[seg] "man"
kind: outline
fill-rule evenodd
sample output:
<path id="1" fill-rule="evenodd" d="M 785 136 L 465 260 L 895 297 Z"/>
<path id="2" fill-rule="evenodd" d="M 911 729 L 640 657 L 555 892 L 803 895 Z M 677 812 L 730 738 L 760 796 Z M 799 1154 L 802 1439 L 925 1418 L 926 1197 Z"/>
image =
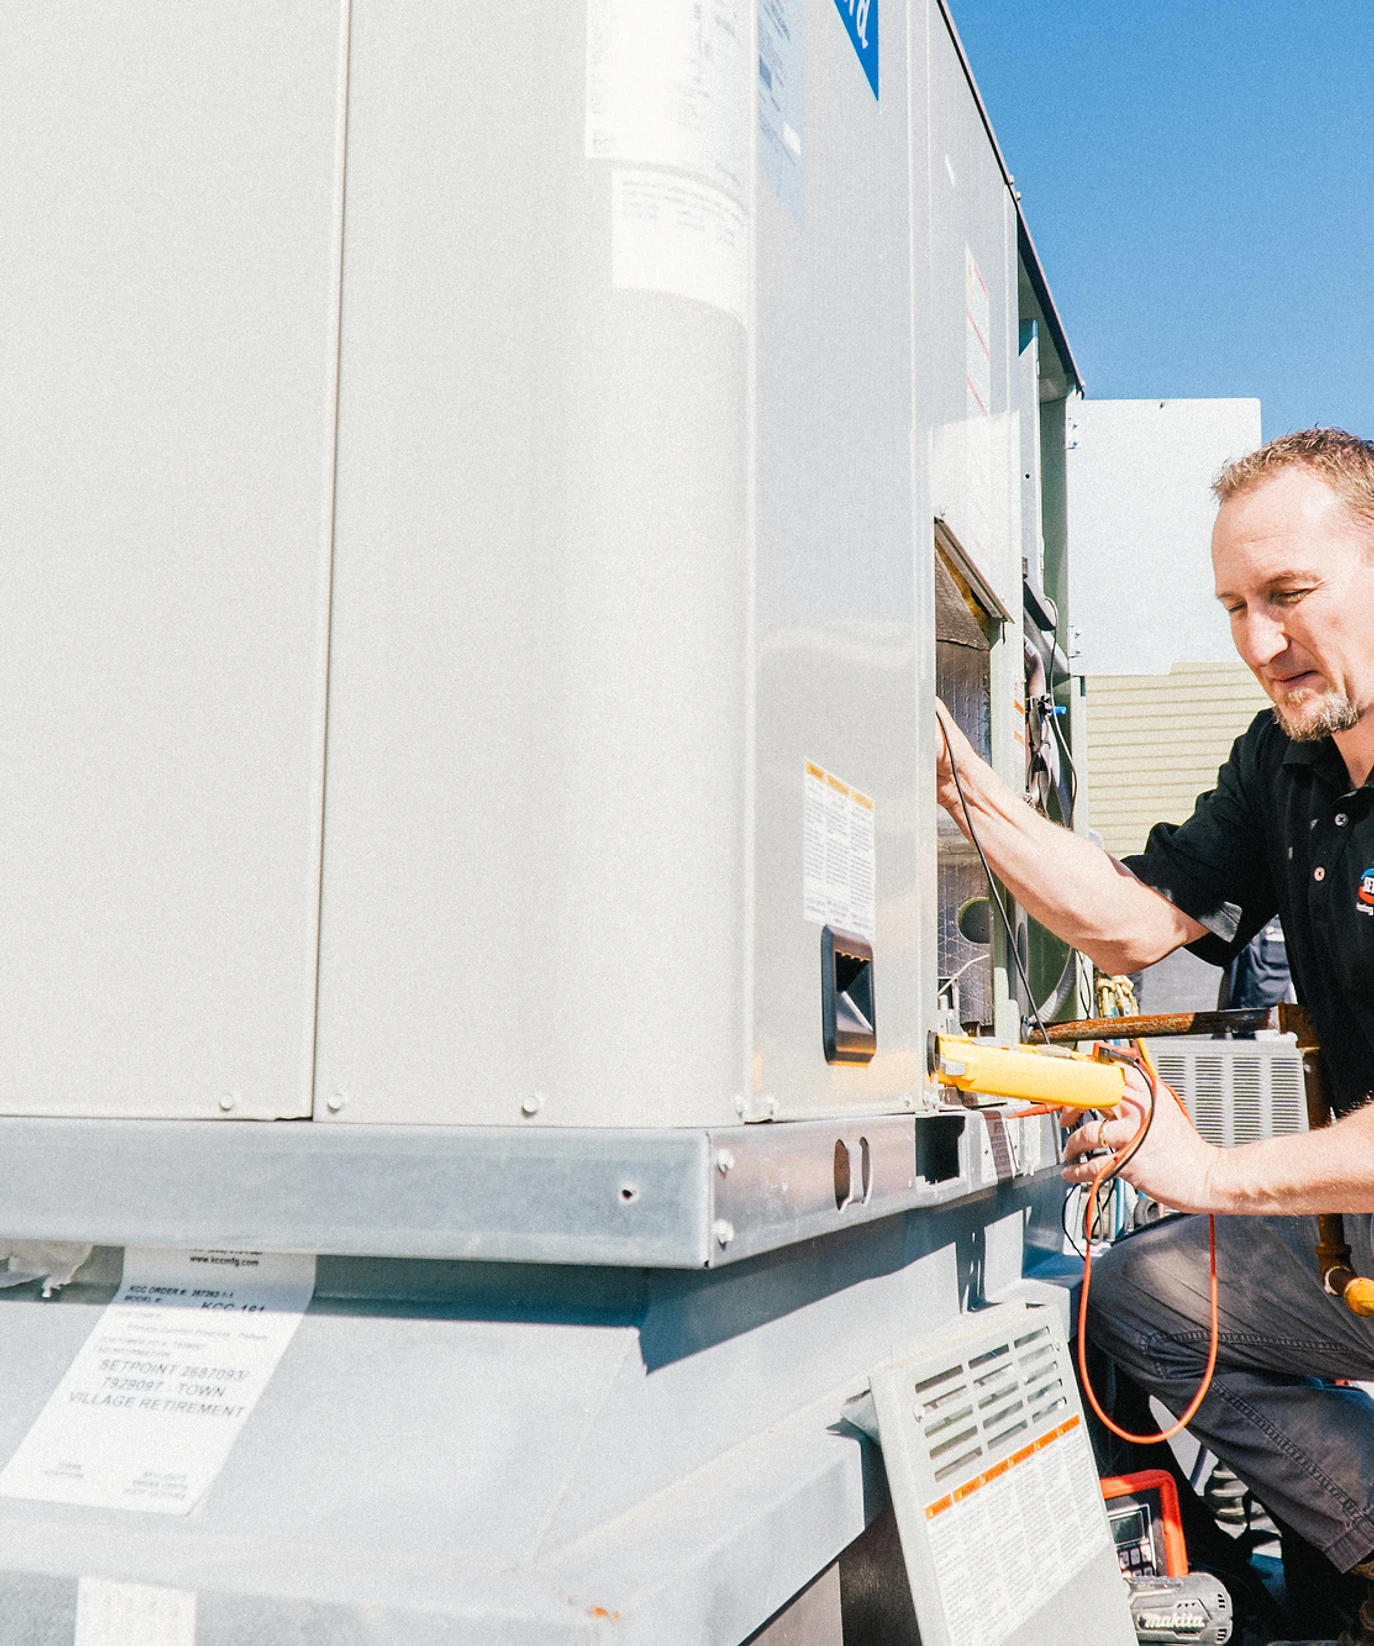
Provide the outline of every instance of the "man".
<path id="1" fill-rule="evenodd" d="M 1276 914 L 1282 919 L 1296 991 L 1315 1019 L 1338 1119 L 1329 1129 L 1219 1151 L 1201 1140 L 1171 1101 L 1160 1105 L 1150 1135 L 1122 1175 L 1158 1201 L 1187 1212 L 1216 1212 L 1221 1303 L 1219 1352 L 1214 1383 L 1190 1429 L 1273 1510 L 1346 1572 L 1374 1561 L 1374 1401 L 1325 1379 L 1374 1380 L 1374 1326 L 1319 1290 L 1312 1213 L 1374 1214 L 1374 1079 L 1374 609 L 1374 445 L 1337 430 L 1311 430 L 1279 439 L 1224 469 L 1214 488 L 1220 504 L 1211 544 L 1217 596 L 1229 614 L 1235 645 L 1274 705 L 1251 725 L 1186 824 L 1156 826 L 1143 853 L 1123 864 L 1037 815 L 978 759 L 946 714 L 938 781 L 939 801 L 966 833 L 970 822 L 995 870 L 1027 911 L 1110 973 L 1133 972 L 1186 944 L 1210 963 L 1225 964 Z M 1118 1365 L 1177 1414 L 1202 1379 L 1208 1345 L 1207 1221 L 1179 1217 L 1121 1243 L 1094 1271 L 1090 1333 Z M 1102 1146 L 1117 1148 L 1134 1133 L 1142 1111 L 1134 1093 L 1115 1117 L 1085 1125 L 1068 1140 L 1066 1179 L 1083 1184 L 1094 1174 L 1085 1157 Z M 1357 1270 L 1374 1275 L 1370 1216 L 1345 1219 Z M 1344 1642 L 1374 1646 L 1374 1594 Z M 952 749 L 969 814 L 966 819 L 948 754 Z"/>

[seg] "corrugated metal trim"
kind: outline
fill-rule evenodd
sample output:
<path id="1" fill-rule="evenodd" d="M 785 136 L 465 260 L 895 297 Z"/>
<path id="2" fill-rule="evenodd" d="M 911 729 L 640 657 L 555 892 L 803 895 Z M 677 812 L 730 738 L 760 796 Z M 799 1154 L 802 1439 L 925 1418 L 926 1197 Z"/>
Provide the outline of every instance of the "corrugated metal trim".
<path id="1" fill-rule="evenodd" d="M 1167 675 L 1089 677 L 1087 681 L 1089 809 L 1093 827 L 1101 833 L 1107 849 L 1118 857 L 1142 849 L 1151 826 L 1158 821 L 1181 822 L 1191 813 L 1197 795 L 1214 787 L 1217 773 L 1235 740 L 1267 705 L 1266 697 L 1244 664 L 1179 664 Z"/>

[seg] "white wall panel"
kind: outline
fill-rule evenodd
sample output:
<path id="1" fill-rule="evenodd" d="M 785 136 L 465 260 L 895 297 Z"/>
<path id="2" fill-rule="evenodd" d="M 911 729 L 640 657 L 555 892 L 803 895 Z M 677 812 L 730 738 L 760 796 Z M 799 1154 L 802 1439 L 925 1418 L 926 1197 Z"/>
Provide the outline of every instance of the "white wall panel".
<path id="1" fill-rule="evenodd" d="M 1217 508 L 1209 487 L 1222 465 L 1261 444 L 1260 402 L 1254 399 L 1103 401 L 1086 399 L 1072 405 L 1067 442 L 1069 534 L 1072 556 L 1071 588 L 1078 649 L 1074 667 L 1089 675 L 1167 673 L 1174 664 L 1233 663 L 1236 657 L 1226 616 L 1216 600 L 1210 555 L 1210 535 Z"/>

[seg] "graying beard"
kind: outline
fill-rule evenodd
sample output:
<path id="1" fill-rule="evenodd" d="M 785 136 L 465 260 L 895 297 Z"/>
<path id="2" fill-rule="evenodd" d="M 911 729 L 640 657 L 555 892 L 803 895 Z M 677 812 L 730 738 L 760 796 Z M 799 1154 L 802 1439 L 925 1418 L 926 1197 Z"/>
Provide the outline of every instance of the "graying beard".
<path id="1" fill-rule="evenodd" d="M 1353 729 L 1362 720 L 1361 712 L 1349 698 L 1342 694 L 1331 694 L 1323 699 L 1320 713 L 1313 720 L 1305 722 L 1299 729 L 1290 723 L 1285 712 L 1277 705 L 1273 705 L 1272 714 L 1279 725 L 1292 742 L 1317 742 L 1333 734 Z"/>

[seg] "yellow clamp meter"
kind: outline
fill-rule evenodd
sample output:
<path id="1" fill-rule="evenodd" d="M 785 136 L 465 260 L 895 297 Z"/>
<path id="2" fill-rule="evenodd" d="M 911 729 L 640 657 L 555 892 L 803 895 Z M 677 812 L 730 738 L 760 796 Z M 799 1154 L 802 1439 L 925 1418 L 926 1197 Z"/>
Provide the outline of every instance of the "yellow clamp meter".
<path id="1" fill-rule="evenodd" d="M 969 1037 L 940 1034 L 931 1036 L 931 1071 L 938 1082 L 961 1091 L 1085 1110 L 1114 1108 L 1121 1100 L 1125 1089 L 1125 1068 L 1119 1063 L 1099 1060 L 1094 1056 L 1057 1045 L 1022 1044 L 1011 1046 L 982 1043 Z"/>

